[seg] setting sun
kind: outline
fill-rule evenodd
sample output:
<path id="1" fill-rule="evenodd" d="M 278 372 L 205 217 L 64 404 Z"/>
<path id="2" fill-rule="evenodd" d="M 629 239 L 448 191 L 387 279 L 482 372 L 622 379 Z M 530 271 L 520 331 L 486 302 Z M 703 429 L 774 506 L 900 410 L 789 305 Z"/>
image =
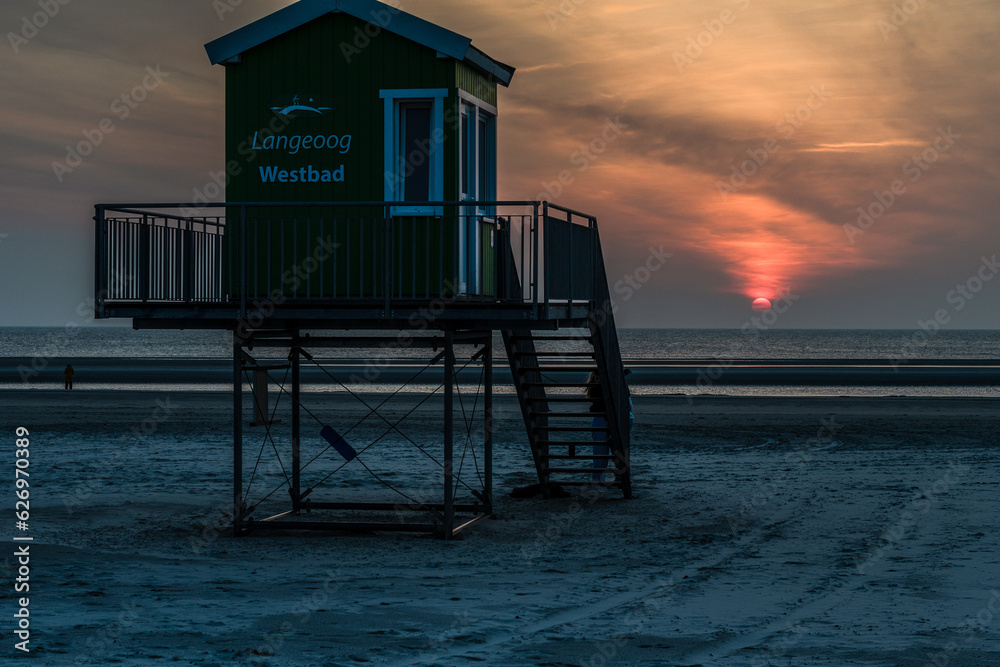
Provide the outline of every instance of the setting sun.
<path id="1" fill-rule="evenodd" d="M 752 310 L 757 311 L 762 311 L 769 310 L 773 307 L 771 301 L 766 298 L 761 297 L 756 299 L 752 303 Z"/>

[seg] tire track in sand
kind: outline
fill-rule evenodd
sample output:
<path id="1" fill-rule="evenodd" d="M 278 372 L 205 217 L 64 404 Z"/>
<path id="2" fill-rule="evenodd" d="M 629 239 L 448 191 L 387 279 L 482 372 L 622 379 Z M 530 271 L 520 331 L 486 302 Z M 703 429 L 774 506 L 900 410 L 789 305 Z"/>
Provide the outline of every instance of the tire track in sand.
<path id="1" fill-rule="evenodd" d="M 539 633 L 599 616 L 615 609 L 640 602 L 659 595 L 668 600 L 680 581 L 705 584 L 704 574 L 717 569 L 728 561 L 737 558 L 764 540 L 769 532 L 790 520 L 807 501 L 801 500 L 795 503 L 785 505 L 769 523 L 752 529 L 738 537 L 736 542 L 722 554 L 716 554 L 691 563 L 636 591 L 627 591 L 568 610 L 560 611 L 517 628 L 502 626 L 495 622 L 487 622 L 465 627 L 465 634 L 487 634 L 491 631 L 503 631 L 474 646 L 466 645 L 432 655 L 427 655 L 394 661 L 388 664 L 400 666 L 438 664 L 454 658 L 479 659 L 486 661 L 498 659 L 495 648 L 508 644 L 511 648 L 533 640 Z"/>

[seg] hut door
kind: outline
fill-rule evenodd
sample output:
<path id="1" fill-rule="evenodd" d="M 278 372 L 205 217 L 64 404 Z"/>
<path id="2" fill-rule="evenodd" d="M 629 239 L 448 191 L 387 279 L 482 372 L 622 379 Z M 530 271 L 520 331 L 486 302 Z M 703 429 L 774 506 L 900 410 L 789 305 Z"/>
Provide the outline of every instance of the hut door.
<path id="1" fill-rule="evenodd" d="M 460 132 L 461 145 L 460 188 L 462 200 L 470 203 L 464 207 L 459 231 L 460 241 L 460 291 L 467 294 L 482 295 L 492 293 L 492 285 L 486 278 L 491 272 L 493 257 L 493 218 L 496 208 L 491 204 L 495 198 L 495 115 L 473 101 L 464 99 L 461 103 Z"/>

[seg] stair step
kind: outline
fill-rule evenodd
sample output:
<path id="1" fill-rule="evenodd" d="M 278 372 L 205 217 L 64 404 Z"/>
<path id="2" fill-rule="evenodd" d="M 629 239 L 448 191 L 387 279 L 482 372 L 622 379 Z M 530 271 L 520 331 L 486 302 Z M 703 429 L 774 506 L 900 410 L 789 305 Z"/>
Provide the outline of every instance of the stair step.
<path id="1" fill-rule="evenodd" d="M 559 351 L 549 351 L 543 350 L 530 353 L 515 352 L 515 356 L 531 356 L 531 355 L 547 357 L 594 357 L 595 353 L 591 351 L 590 352 L 578 351 L 565 352 Z"/>
<path id="2" fill-rule="evenodd" d="M 589 426 L 585 427 L 567 426 L 535 426 L 533 430 L 543 430 L 561 432 L 605 432 L 610 430 L 608 426 L 598 427 Z"/>
<path id="3" fill-rule="evenodd" d="M 572 417 L 585 417 L 589 418 L 598 417 L 606 417 L 608 413 L 602 412 L 590 412 L 586 411 L 570 412 L 556 412 L 550 411 L 548 412 L 542 412 L 532 413 L 538 416 L 555 417 L 565 418 Z"/>
<path id="4" fill-rule="evenodd" d="M 524 397 L 524 401 L 531 402 L 541 401 L 548 402 L 571 403 L 591 403 L 594 401 L 584 396 L 575 397 L 563 396 L 555 396 L 553 397 Z"/>
<path id="5" fill-rule="evenodd" d="M 592 446 L 590 445 L 600 444 L 607 445 L 609 441 L 595 441 L 591 440 L 581 441 L 572 441 L 540 440 L 535 442 L 538 445 L 579 447 Z M 545 430 L 543 427 L 538 430 Z"/>
<path id="6" fill-rule="evenodd" d="M 605 460 L 611 461 L 617 458 L 613 455 L 557 455 L 549 454 L 539 457 L 543 460 L 578 460 L 582 461 Z"/>
<path id="7" fill-rule="evenodd" d="M 526 382 L 522 384 L 525 387 L 600 387 L 600 383 L 574 382 Z"/>
<path id="8" fill-rule="evenodd" d="M 533 372 L 550 373 L 571 373 L 598 372 L 597 367 L 569 366 L 542 366 L 538 367 L 521 367 L 517 369 L 521 373 Z"/>
<path id="9" fill-rule="evenodd" d="M 619 481 L 612 482 L 574 481 L 566 481 L 560 480 L 557 482 L 560 486 L 567 487 L 597 487 L 601 486 L 608 487 L 619 487 L 623 484 Z"/>
<path id="10" fill-rule="evenodd" d="M 512 340 L 531 340 L 536 342 L 553 341 L 592 341 L 589 336 L 582 337 L 578 336 L 514 336 Z"/>
<path id="11" fill-rule="evenodd" d="M 548 468 L 544 472 L 559 474 L 591 474 L 596 472 L 601 473 L 612 472 L 616 474 L 623 472 L 608 468 Z"/>

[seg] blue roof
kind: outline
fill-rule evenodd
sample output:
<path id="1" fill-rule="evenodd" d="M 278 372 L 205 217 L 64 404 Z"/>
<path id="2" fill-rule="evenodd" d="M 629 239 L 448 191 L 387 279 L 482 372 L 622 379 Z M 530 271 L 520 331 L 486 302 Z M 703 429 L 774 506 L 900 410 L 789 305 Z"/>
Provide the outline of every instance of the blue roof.
<path id="1" fill-rule="evenodd" d="M 385 22 L 383 29 L 435 50 L 447 56 L 464 62 L 494 77 L 505 86 L 509 86 L 515 69 L 491 58 L 473 46 L 470 39 L 376 0 L 298 0 L 294 4 L 209 43 L 205 47 L 212 64 L 225 63 L 245 52 L 329 13 L 343 13 L 380 26 L 378 18 L 388 12 L 391 19 Z"/>

